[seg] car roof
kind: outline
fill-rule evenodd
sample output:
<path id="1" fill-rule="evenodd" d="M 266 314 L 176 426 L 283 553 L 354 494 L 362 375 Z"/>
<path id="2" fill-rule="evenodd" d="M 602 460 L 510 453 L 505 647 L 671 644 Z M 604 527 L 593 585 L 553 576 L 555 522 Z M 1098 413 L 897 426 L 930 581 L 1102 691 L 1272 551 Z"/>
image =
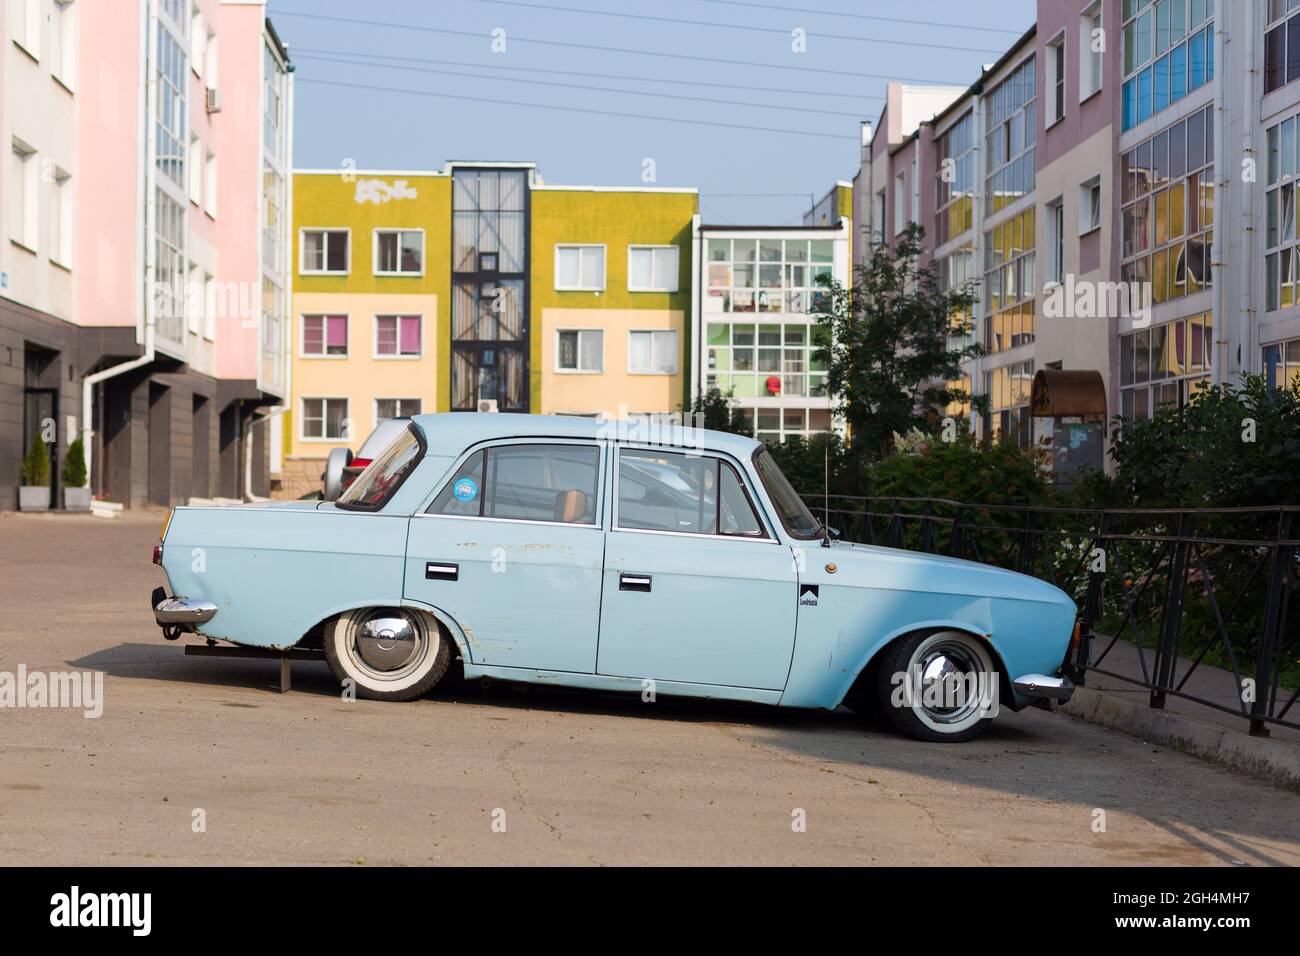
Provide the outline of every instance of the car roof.
<path id="1" fill-rule="evenodd" d="M 743 460 L 751 456 L 760 443 L 751 437 L 716 431 L 655 422 L 648 419 L 616 420 L 537 414 L 454 412 L 413 416 L 413 422 L 423 431 L 431 454 L 455 456 L 469 446 L 482 441 L 520 437 L 603 439 L 684 449 L 699 448 L 725 452 Z"/>

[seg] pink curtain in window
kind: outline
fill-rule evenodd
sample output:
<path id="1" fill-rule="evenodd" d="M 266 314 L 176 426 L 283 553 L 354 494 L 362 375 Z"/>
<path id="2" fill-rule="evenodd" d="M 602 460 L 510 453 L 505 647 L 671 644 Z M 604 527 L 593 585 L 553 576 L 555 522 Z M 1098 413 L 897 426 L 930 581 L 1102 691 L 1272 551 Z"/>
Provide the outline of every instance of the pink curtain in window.
<path id="1" fill-rule="evenodd" d="M 326 349 L 337 347 L 346 349 L 347 343 L 347 316 L 327 316 L 326 321 Z"/>
<path id="2" fill-rule="evenodd" d="M 399 321 L 399 350 L 401 354 L 419 354 L 421 350 L 421 324 L 419 316 L 400 316 Z"/>

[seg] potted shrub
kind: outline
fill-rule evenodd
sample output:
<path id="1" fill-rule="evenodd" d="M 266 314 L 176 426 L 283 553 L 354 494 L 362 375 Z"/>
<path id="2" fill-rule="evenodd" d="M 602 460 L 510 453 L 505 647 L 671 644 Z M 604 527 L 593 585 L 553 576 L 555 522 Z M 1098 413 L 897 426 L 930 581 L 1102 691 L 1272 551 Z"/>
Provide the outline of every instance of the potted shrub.
<path id="1" fill-rule="evenodd" d="M 82 439 L 79 437 L 70 444 L 62 472 L 64 508 L 69 511 L 89 511 L 91 504 L 91 490 L 87 483 L 87 473 Z"/>
<path id="2" fill-rule="evenodd" d="M 51 496 L 49 485 L 50 481 L 49 452 L 38 434 L 33 440 L 22 462 L 22 483 L 19 490 L 19 506 L 22 511 L 45 511 L 49 509 Z"/>

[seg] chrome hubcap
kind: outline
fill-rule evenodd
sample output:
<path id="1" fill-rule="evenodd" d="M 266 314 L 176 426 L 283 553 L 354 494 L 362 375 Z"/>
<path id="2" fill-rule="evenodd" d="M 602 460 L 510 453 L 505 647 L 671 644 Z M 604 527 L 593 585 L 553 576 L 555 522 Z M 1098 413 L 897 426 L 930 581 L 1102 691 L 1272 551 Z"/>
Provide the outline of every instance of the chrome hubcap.
<path id="1" fill-rule="evenodd" d="M 402 671 L 423 654 L 425 642 L 424 630 L 404 613 L 393 609 L 378 611 L 359 625 L 355 642 L 356 653 L 362 663 L 372 670 L 387 675 Z"/>
<path id="2" fill-rule="evenodd" d="M 968 648 L 957 642 L 946 641 L 927 648 L 916 663 L 914 673 L 920 678 L 917 682 L 921 697 L 920 706 L 931 719 L 938 723 L 958 723 L 965 720 L 974 712 L 982 707 L 988 680 L 994 679 L 992 674 L 986 672 L 978 656 Z"/>

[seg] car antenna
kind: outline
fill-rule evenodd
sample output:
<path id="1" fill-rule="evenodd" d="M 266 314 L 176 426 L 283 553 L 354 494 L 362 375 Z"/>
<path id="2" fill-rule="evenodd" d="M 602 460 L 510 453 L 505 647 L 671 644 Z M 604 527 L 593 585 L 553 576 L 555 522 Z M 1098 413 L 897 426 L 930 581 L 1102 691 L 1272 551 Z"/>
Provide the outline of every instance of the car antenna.
<path id="1" fill-rule="evenodd" d="M 824 464 L 824 503 L 822 547 L 831 548 L 831 541 L 829 525 L 829 451 L 830 441 L 828 436 L 824 449 L 825 453 Z"/>

